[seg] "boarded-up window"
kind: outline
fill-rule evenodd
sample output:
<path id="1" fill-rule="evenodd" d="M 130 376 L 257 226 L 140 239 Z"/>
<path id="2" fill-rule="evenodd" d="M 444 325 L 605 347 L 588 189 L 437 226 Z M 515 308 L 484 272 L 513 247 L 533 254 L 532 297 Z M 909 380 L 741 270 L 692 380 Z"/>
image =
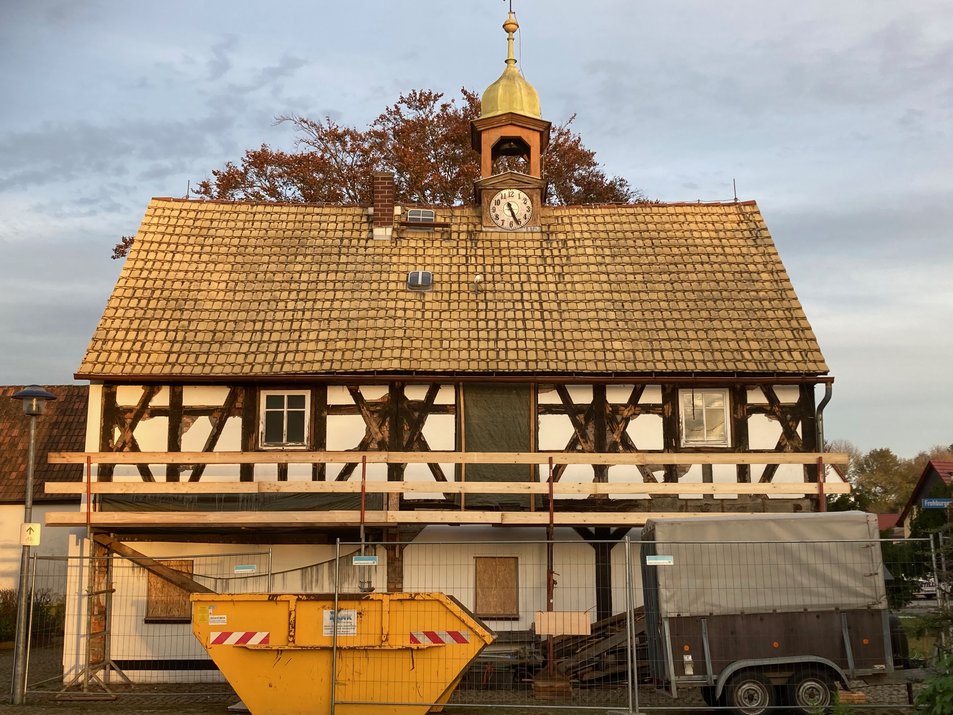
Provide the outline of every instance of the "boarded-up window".
<path id="1" fill-rule="evenodd" d="M 147 574 L 147 604 L 145 621 L 158 623 L 167 622 L 191 622 L 191 607 L 189 593 L 150 571 Z M 172 569 L 189 575 L 193 575 L 193 560 L 164 560 L 157 562 Z"/>
<path id="2" fill-rule="evenodd" d="M 519 617 L 518 585 L 518 559 L 514 557 L 475 557 L 475 595 L 474 612 L 479 617 L 490 619 L 511 619 Z"/>
<path id="3" fill-rule="evenodd" d="M 467 452 L 534 452 L 532 391 L 529 385 L 517 384 L 494 385 L 465 383 L 462 388 L 463 441 L 461 447 Z M 465 477 L 467 482 L 520 481 L 536 481 L 536 466 L 505 464 L 467 464 L 465 470 Z M 513 510 L 530 508 L 530 497 L 512 494 L 466 494 L 466 506 L 474 508 L 493 506 Z M 458 466 L 456 479 L 460 480 L 460 467 Z"/>

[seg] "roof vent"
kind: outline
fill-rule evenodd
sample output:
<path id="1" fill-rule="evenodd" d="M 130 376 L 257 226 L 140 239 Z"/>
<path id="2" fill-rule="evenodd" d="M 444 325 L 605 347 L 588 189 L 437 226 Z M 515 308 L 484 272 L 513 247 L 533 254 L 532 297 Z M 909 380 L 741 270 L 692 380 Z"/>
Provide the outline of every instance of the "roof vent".
<path id="1" fill-rule="evenodd" d="M 407 288 L 416 291 L 427 291 L 432 290 L 433 284 L 433 274 L 429 271 L 412 271 L 408 273 L 407 282 Z"/>

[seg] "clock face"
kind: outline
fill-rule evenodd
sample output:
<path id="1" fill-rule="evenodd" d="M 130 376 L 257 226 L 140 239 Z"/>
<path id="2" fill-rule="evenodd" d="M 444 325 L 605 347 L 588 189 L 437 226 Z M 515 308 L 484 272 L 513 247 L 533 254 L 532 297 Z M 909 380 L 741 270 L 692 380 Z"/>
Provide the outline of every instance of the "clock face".
<path id="1" fill-rule="evenodd" d="M 489 208 L 489 215 L 494 224 L 503 230 L 514 230 L 526 226 L 533 214 L 533 204 L 529 196 L 521 190 L 515 189 L 505 189 L 498 192 L 491 198 Z"/>

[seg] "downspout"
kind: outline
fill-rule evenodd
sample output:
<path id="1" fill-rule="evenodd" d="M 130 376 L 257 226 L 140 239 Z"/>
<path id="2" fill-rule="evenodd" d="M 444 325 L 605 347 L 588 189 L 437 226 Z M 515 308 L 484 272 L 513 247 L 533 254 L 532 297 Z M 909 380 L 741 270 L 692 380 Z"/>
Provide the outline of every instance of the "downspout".
<path id="1" fill-rule="evenodd" d="M 826 448 L 824 440 L 823 415 L 823 410 L 829 402 L 832 396 L 832 384 L 828 381 L 825 385 L 825 393 L 823 398 L 816 408 L 815 419 L 817 446 L 818 451 L 824 452 Z M 823 458 L 818 458 L 818 472 L 817 476 L 818 484 L 818 506 L 820 512 L 826 512 L 826 497 L 824 494 L 824 469 Z"/>
<path id="2" fill-rule="evenodd" d="M 818 448 L 821 452 L 825 450 L 824 434 L 823 411 L 826 406 L 829 402 L 832 396 L 832 384 L 828 382 L 824 384 L 825 389 L 825 393 L 823 398 L 816 408 L 816 435 Z"/>

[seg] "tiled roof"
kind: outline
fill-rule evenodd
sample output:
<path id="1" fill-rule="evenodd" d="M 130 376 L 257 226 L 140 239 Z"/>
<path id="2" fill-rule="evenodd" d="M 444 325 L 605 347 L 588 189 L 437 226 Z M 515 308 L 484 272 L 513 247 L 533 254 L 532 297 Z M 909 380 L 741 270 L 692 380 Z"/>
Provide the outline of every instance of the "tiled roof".
<path id="1" fill-rule="evenodd" d="M 47 453 L 53 451 L 84 452 L 88 396 L 88 387 L 81 385 L 44 386 L 58 398 L 46 403 L 44 414 L 37 418 L 36 429 L 34 482 L 34 501 L 62 501 L 74 499 L 60 495 L 45 495 L 44 490 L 45 481 L 82 481 L 82 465 L 50 465 L 47 461 Z M 24 503 L 29 441 L 29 418 L 23 413 L 22 402 L 10 398 L 24 386 L 0 386 L 0 503 Z"/>
<path id="2" fill-rule="evenodd" d="M 942 461 L 934 460 L 930 462 L 937 475 L 941 478 L 945 484 L 950 485 L 953 480 L 953 462 L 949 461 Z"/>
<path id="3" fill-rule="evenodd" d="M 482 231 L 478 207 L 437 209 L 437 221 L 450 224 L 427 232 L 397 226 L 393 241 L 372 241 L 367 209 L 285 204 L 153 199 L 78 373 L 77 377 L 215 378 L 374 373 L 645 375 L 660 373 L 819 374 L 828 368 L 755 203 L 543 207 L 540 232 Z M 433 270 L 433 290 L 425 293 L 406 290 L 407 273 L 414 270 Z"/>
<path id="4" fill-rule="evenodd" d="M 889 514 L 877 514 L 878 524 L 878 530 L 882 532 L 895 527 L 899 521 L 900 513 L 891 513 Z"/>

